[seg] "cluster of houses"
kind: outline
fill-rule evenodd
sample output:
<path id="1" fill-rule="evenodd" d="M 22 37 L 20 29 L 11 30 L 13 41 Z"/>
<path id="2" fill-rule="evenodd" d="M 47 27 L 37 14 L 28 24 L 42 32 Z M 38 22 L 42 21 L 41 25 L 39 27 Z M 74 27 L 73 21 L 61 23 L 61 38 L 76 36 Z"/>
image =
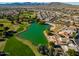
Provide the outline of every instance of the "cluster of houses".
<path id="1" fill-rule="evenodd" d="M 46 36 L 48 41 L 50 41 L 54 42 L 55 45 L 57 45 L 61 46 L 61 48 L 65 55 L 69 55 L 66 53 L 69 49 L 72 49 L 78 52 L 79 50 L 79 46 L 76 42 L 76 39 L 75 38 L 78 34 L 77 30 L 79 27 L 79 16 L 77 15 L 74 15 L 77 13 L 78 15 L 78 12 L 79 10 L 65 9 L 60 9 L 60 12 L 59 10 L 57 11 L 53 10 L 55 11 L 48 11 L 44 10 L 38 11 L 37 16 L 38 19 L 43 20 L 48 24 L 50 25 L 50 30 L 49 30 L 51 34 L 52 32 L 52 35 L 49 35 L 45 33 L 45 37 Z M 71 14 L 75 14 L 72 16 L 71 15 Z"/>
<path id="2" fill-rule="evenodd" d="M 59 14 L 58 14 L 55 12 L 48 11 L 44 10 L 40 10 L 42 11 L 37 12 L 37 19 L 43 20 L 47 22 L 50 22 L 48 21 L 52 22 L 58 18 Z"/>
<path id="3" fill-rule="evenodd" d="M 76 41 L 75 36 L 77 35 L 76 30 L 76 28 L 72 27 L 64 27 L 63 25 L 63 27 L 56 32 L 57 31 L 54 31 L 56 27 L 52 27 L 54 28 L 50 30 L 52 34 L 53 35 L 46 35 L 46 36 L 49 42 L 50 41 L 51 41 L 55 43 L 55 45 L 60 45 L 63 50 L 64 54 L 65 53 L 69 50 L 67 49 L 74 49 L 75 51 L 79 51 L 79 46 L 76 44 L 75 39 Z M 54 23 L 54 25 L 55 25 L 55 24 Z"/>
<path id="4" fill-rule="evenodd" d="M 58 11 L 56 7 L 56 9 L 52 9 L 52 11 L 50 10 L 51 11 L 47 10 L 37 9 L 31 8 L 27 8 L 25 9 L 32 10 L 33 10 L 37 12 L 37 19 L 44 21 L 45 21 L 45 23 L 50 25 L 50 29 L 49 30 L 52 35 L 48 35 L 46 32 L 44 33 L 48 41 L 50 42 L 50 41 L 54 43 L 56 45 L 54 46 L 59 46 L 61 47 L 55 47 L 55 49 L 56 53 L 59 49 L 60 50 L 62 51 L 58 53 L 63 53 L 63 55 L 68 55 L 66 52 L 70 49 L 72 49 L 76 51 L 79 51 L 79 47 L 77 43 L 76 44 L 76 39 L 75 39 L 78 34 L 79 37 L 79 32 L 77 32 L 77 28 L 79 31 L 78 27 L 79 29 L 79 15 L 78 17 L 79 10 L 73 9 L 58 9 Z M 0 11 L 0 14 L 10 15 L 14 15 L 19 14 L 17 10 L 10 10 L 8 11 Z"/>

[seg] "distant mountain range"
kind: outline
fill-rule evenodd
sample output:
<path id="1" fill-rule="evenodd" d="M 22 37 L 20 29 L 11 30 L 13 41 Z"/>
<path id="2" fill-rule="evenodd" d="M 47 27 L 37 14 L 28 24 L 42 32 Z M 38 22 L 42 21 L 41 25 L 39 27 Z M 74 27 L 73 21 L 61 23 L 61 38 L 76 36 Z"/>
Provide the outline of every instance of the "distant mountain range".
<path id="1" fill-rule="evenodd" d="M 25 2 L 21 3 L 17 2 L 19 3 L 12 3 L 0 4 L 0 6 L 42 6 L 55 7 L 72 7 L 79 6 L 79 5 L 73 5 L 64 3 L 58 2 L 45 3 L 41 3 L 33 2 Z"/>
<path id="2" fill-rule="evenodd" d="M 79 5 L 75 5 L 64 3 L 56 2 L 52 2 L 48 4 L 48 6 L 53 7 L 57 7 L 58 8 L 63 7 L 61 8 L 66 7 L 79 7 Z M 75 2 L 74 1 L 74 3 L 75 3 Z"/>
<path id="3" fill-rule="evenodd" d="M 49 6 L 60 7 L 68 7 L 73 5 L 70 4 L 62 3 L 58 2 L 52 2 L 47 5 Z"/>
<path id="4" fill-rule="evenodd" d="M 17 2 L 18 3 L 10 3 L 0 4 L 0 6 L 35 6 L 44 5 L 48 5 L 48 3 L 43 3 L 31 2 L 25 2 L 21 3 Z"/>

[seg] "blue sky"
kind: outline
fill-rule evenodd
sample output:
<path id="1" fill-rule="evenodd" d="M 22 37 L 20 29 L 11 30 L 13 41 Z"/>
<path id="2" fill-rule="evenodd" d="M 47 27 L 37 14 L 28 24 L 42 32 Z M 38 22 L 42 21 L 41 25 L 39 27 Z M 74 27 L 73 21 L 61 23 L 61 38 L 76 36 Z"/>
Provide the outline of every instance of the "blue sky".
<path id="1" fill-rule="evenodd" d="M 63 2 L 65 3 L 75 5 L 79 5 L 79 2 Z M 0 4 L 11 3 L 15 3 L 13 2 L 0 2 Z M 21 2 L 20 1 L 20 3 L 21 3 Z"/>
<path id="2" fill-rule="evenodd" d="M 79 5 L 79 2 L 66 2 L 66 3 L 74 5 Z"/>

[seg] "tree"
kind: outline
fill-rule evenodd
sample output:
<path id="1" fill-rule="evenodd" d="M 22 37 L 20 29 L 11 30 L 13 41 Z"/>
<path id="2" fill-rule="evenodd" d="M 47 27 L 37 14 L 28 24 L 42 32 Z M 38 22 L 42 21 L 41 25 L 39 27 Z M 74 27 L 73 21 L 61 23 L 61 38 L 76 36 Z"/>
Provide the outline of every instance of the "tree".
<path id="1" fill-rule="evenodd" d="M 41 20 L 40 19 L 39 24 L 45 24 L 45 21 Z"/>
<path id="2" fill-rule="evenodd" d="M 54 43 L 50 41 L 48 44 L 49 51 L 48 55 L 51 56 L 55 55 L 54 54 L 54 50 L 55 52 L 54 47 L 55 44 Z"/>
<path id="3" fill-rule="evenodd" d="M 14 33 L 13 31 L 9 31 L 2 33 L 4 34 L 6 38 L 11 37 L 15 34 Z"/>
<path id="4" fill-rule="evenodd" d="M 3 27 L 4 25 L 5 24 L 0 24 L 0 27 Z"/>
<path id="5" fill-rule="evenodd" d="M 39 45 L 38 47 L 38 51 L 42 54 L 44 55 L 48 55 L 49 51 L 47 46 L 43 45 Z"/>
<path id="6" fill-rule="evenodd" d="M 76 51 L 74 49 L 70 49 L 67 51 L 68 55 L 72 56 L 76 56 Z"/>
<path id="7" fill-rule="evenodd" d="M 49 34 L 49 30 L 47 29 L 45 30 L 47 34 Z"/>
<path id="8" fill-rule="evenodd" d="M 54 43 L 50 41 L 49 43 L 49 47 L 50 46 L 54 47 L 55 44 Z"/>
<path id="9" fill-rule="evenodd" d="M 77 35 L 76 31 L 75 33 L 74 31 L 72 36 L 74 39 Z"/>
<path id="10" fill-rule="evenodd" d="M 12 15 L 8 15 L 7 19 L 10 21 L 11 21 L 12 24 L 14 24 L 14 17 Z"/>
<path id="11" fill-rule="evenodd" d="M 9 27 L 4 27 L 5 32 L 6 31 L 9 30 Z"/>
<path id="12" fill-rule="evenodd" d="M 4 36 L 3 35 L 4 28 L 4 24 L 0 24 L 0 37 Z"/>
<path id="13" fill-rule="evenodd" d="M 55 51 L 53 47 L 51 47 L 50 46 L 48 55 L 50 56 L 54 56 L 54 53 Z"/>
<path id="14" fill-rule="evenodd" d="M 49 29 L 47 29 L 45 30 L 47 34 L 51 36 L 52 35 L 54 34 L 52 33 L 51 32 Z"/>

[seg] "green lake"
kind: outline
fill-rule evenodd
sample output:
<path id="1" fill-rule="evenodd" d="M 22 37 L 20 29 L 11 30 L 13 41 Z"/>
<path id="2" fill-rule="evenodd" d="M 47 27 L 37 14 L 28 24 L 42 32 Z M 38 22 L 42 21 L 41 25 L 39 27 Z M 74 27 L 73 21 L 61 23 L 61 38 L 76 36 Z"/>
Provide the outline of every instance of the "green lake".
<path id="1" fill-rule="evenodd" d="M 36 45 L 41 44 L 47 44 L 47 40 L 45 36 L 44 35 L 43 31 L 49 27 L 48 25 L 43 25 L 36 23 L 32 23 L 28 28 L 26 31 L 22 32 L 19 34 L 21 38 L 23 38 L 29 40 L 34 44 Z"/>

